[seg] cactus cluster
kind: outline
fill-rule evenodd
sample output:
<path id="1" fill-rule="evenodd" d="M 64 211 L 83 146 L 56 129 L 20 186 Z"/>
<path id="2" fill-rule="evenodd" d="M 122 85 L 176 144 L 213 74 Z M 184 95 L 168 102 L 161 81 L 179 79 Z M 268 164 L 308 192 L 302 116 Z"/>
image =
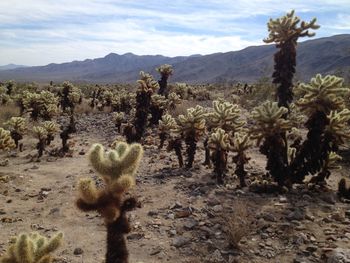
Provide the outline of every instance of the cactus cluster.
<path id="1" fill-rule="evenodd" d="M 42 127 L 46 130 L 47 134 L 46 144 L 48 145 L 52 144 L 51 143 L 54 139 L 55 134 L 59 131 L 59 127 L 56 122 L 50 121 L 46 121 L 42 123 Z"/>
<path id="2" fill-rule="evenodd" d="M 151 116 L 150 121 L 149 120 L 150 125 L 158 125 L 159 121 L 162 117 L 166 109 L 167 105 L 167 100 L 164 96 L 157 94 L 155 94 L 151 96 L 151 104 L 149 109 L 150 111 Z"/>
<path id="3" fill-rule="evenodd" d="M 58 98 L 52 93 L 48 91 L 41 91 L 40 93 L 36 93 L 24 92 L 23 97 L 23 103 L 25 110 L 25 111 L 30 112 L 30 114 L 31 118 L 35 121 L 37 121 L 39 117 L 43 118 L 45 120 L 51 120 L 51 118 L 55 116 L 58 112 L 58 108 L 57 106 L 58 102 Z"/>
<path id="4" fill-rule="evenodd" d="M 123 194 L 130 188 L 135 185 L 135 175 L 143 154 L 143 147 L 139 144 L 133 144 L 129 145 L 123 142 L 117 142 L 113 145 L 115 149 L 105 153 L 103 146 L 100 144 L 93 145 L 88 155 L 90 163 L 96 171 L 102 178 L 105 184 L 104 188 L 98 188 L 93 180 L 89 178 L 81 179 L 78 184 L 79 197 L 77 201 L 78 208 L 83 211 L 98 211 L 105 220 L 107 227 L 107 245 L 106 262 L 127 262 L 128 254 L 124 235 L 130 231 L 128 220 L 124 213 L 136 207 L 136 201 L 133 197 L 123 200 Z"/>
<path id="5" fill-rule="evenodd" d="M 177 124 L 174 118 L 169 114 L 164 114 L 166 115 L 163 115 L 161 120 L 159 122 L 159 134 L 160 142 L 159 149 L 163 148 L 164 143 L 167 138 L 169 137 L 171 132 L 176 129 L 177 125 Z"/>
<path id="6" fill-rule="evenodd" d="M 113 122 L 114 122 L 116 127 L 117 127 L 119 134 L 121 131 L 121 126 L 122 124 L 125 120 L 125 116 L 124 112 L 115 112 L 112 114 Z"/>
<path id="7" fill-rule="evenodd" d="M 17 237 L 12 240 L 12 243 L 7 250 L 6 254 L 0 258 L 0 263 L 49 263 L 53 262 L 53 258 L 52 253 L 60 247 L 63 241 L 63 234 L 59 233 L 49 239 L 44 236 L 34 232 L 29 234 L 21 234 Z"/>
<path id="8" fill-rule="evenodd" d="M 62 84 L 62 87 L 59 92 L 60 99 L 60 103 L 63 111 L 66 111 L 66 109 L 69 109 L 71 114 L 73 114 L 76 105 L 81 101 L 82 95 L 80 90 L 71 83 L 67 81 Z"/>
<path id="9" fill-rule="evenodd" d="M 158 82 L 159 86 L 159 90 L 158 93 L 167 97 L 168 96 L 167 83 L 169 76 L 171 76 L 173 74 L 173 70 L 172 66 L 168 64 L 165 64 L 155 69 L 161 74 L 161 78 Z"/>

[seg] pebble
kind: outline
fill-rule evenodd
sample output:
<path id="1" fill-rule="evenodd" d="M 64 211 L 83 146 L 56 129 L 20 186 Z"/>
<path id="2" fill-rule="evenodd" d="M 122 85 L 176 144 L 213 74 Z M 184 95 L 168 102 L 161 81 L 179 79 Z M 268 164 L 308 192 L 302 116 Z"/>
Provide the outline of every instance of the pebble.
<path id="1" fill-rule="evenodd" d="M 190 243 L 190 239 L 186 237 L 178 236 L 174 238 L 172 242 L 172 245 L 177 248 L 181 247 L 189 243 Z"/>
<path id="2" fill-rule="evenodd" d="M 78 247 L 79 248 L 75 248 L 73 252 L 74 255 L 79 255 L 83 254 L 84 250 L 83 252 L 83 249 Z"/>

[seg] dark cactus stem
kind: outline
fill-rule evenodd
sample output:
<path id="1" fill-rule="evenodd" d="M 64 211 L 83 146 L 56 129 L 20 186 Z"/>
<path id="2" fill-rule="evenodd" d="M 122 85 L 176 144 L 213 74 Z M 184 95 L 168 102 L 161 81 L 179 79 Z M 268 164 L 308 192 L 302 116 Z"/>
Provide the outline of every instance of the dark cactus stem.
<path id="1" fill-rule="evenodd" d="M 167 134 L 165 132 L 161 132 L 159 135 L 160 140 L 160 144 L 158 148 L 158 149 L 162 149 L 164 145 L 164 143 L 167 137 Z"/>
<path id="2" fill-rule="evenodd" d="M 227 152 L 223 150 L 219 149 L 221 150 L 214 150 L 212 154 L 212 161 L 214 165 L 214 171 L 216 175 L 217 183 L 218 184 L 222 184 L 224 183 L 223 179 L 227 164 Z"/>
<path id="3" fill-rule="evenodd" d="M 129 253 L 126 244 L 125 234 L 130 233 L 131 229 L 128 219 L 125 212 L 133 210 L 137 206 L 137 202 L 135 198 L 129 198 L 123 202 L 121 209 L 121 213 L 119 217 L 116 221 L 107 224 L 107 246 L 106 259 L 106 263 L 128 263 Z"/>
<path id="4" fill-rule="evenodd" d="M 47 137 L 46 144 L 49 145 L 50 145 L 53 140 L 54 140 L 54 136 L 52 135 L 48 135 Z"/>
<path id="5" fill-rule="evenodd" d="M 276 136 L 271 136 L 266 139 L 263 144 L 260 148 L 261 153 L 267 156 L 267 163 L 266 168 L 269 172 L 272 177 L 277 182 L 279 186 L 285 186 L 285 180 L 288 176 L 288 171 L 287 167 L 288 163 L 286 163 L 284 158 L 285 152 L 284 140 L 283 140 L 282 136 L 274 135 Z"/>
<path id="6" fill-rule="evenodd" d="M 164 112 L 164 109 L 160 109 L 158 106 L 152 105 L 151 105 L 149 109 L 150 112 L 152 116 L 150 120 L 150 126 L 153 125 L 158 125 L 158 124 L 162 117 Z"/>
<path id="7" fill-rule="evenodd" d="M 281 49 L 274 55 L 275 65 L 274 64 L 273 83 L 278 85 L 277 89 L 278 105 L 285 107 L 289 110 L 289 104 L 292 102 L 293 98 L 292 86 L 293 76 L 295 72 L 296 62 L 296 44 L 295 40 L 291 39 L 276 46 Z"/>
<path id="8" fill-rule="evenodd" d="M 63 153 L 67 153 L 69 151 L 69 147 L 67 142 L 70 138 L 70 134 L 76 132 L 75 126 L 74 125 L 73 127 L 71 122 L 66 128 L 65 127 L 61 133 L 60 132 L 60 137 L 62 141 L 62 147 L 61 152 Z"/>
<path id="9" fill-rule="evenodd" d="M 126 140 L 128 144 L 132 143 L 136 141 L 136 132 L 134 126 L 129 123 L 126 125 L 125 126 L 123 132 L 123 134 L 126 138 Z"/>
<path id="10" fill-rule="evenodd" d="M 235 174 L 237 175 L 240 181 L 240 187 L 246 187 L 247 185 L 245 181 L 245 180 L 247 173 L 245 170 L 245 164 L 249 161 L 250 157 L 249 159 L 244 153 L 242 154 L 237 154 L 237 155 L 233 157 L 233 160 L 236 164 Z"/>
<path id="11" fill-rule="evenodd" d="M 166 97 L 168 96 L 167 83 L 168 78 L 169 76 L 165 74 L 163 74 L 162 73 L 161 78 L 158 82 L 160 88 L 159 89 L 158 94 L 162 95 Z"/>
<path id="12" fill-rule="evenodd" d="M 146 130 L 148 114 L 151 103 L 151 93 L 144 91 L 138 91 L 136 98 L 136 109 L 135 120 L 134 125 L 136 133 L 135 139 L 138 143 L 142 138 Z"/>
<path id="13" fill-rule="evenodd" d="M 325 113 L 318 111 L 307 121 L 306 126 L 309 130 L 306 139 L 302 145 L 297 153 L 295 158 L 290 166 L 291 176 L 290 180 L 294 183 L 302 183 L 306 175 L 310 174 L 314 174 L 322 170 L 323 164 L 326 159 L 331 151 L 336 151 L 337 149 L 336 144 L 331 147 L 332 143 L 332 136 L 325 134 L 325 130 L 326 126 L 329 122 Z"/>
<path id="14" fill-rule="evenodd" d="M 338 196 L 344 198 L 349 199 L 350 201 L 350 186 L 348 189 L 346 185 L 346 181 L 343 177 L 339 182 L 338 185 Z"/>
<path id="15" fill-rule="evenodd" d="M 117 123 L 116 126 L 118 133 L 121 133 L 121 123 Z"/>
<path id="16" fill-rule="evenodd" d="M 38 151 L 38 158 L 42 157 L 44 149 L 45 149 L 46 142 L 45 139 L 39 139 L 39 142 L 38 142 L 36 147 Z"/>
<path id="17" fill-rule="evenodd" d="M 208 137 L 204 140 L 203 144 L 205 151 L 205 159 L 203 163 L 203 165 L 211 166 L 209 165 L 211 165 L 210 156 L 210 151 L 208 143 L 209 142 L 209 138 Z"/>
<path id="18" fill-rule="evenodd" d="M 194 130 L 193 132 L 187 135 L 185 139 L 185 142 L 187 146 L 186 150 L 187 156 L 187 161 L 186 168 L 192 168 L 195 156 L 196 150 L 197 141 L 196 138 Z"/>
<path id="19" fill-rule="evenodd" d="M 174 150 L 176 155 L 177 155 L 179 164 L 179 167 L 183 167 L 184 164 L 182 154 L 182 142 L 180 138 L 176 138 L 169 141 L 169 144 L 167 150 L 169 151 Z"/>
<path id="20" fill-rule="evenodd" d="M 18 149 L 19 145 L 19 141 L 22 140 L 23 136 L 15 131 L 11 131 L 11 138 L 15 141 L 16 149 Z"/>

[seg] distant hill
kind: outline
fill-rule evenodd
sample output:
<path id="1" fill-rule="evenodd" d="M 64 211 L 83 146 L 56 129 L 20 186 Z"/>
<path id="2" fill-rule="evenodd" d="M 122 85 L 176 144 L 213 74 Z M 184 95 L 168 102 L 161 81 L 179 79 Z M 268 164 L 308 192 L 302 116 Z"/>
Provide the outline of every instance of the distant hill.
<path id="1" fill-rule="evenodd" d="M 7 64 L 9 65 L 0 66 L 0 71 L 5 70 L 9 70 L 19 68 L 23 68 L 28 66 L 21 65 L 11 64 Z"/>
<path id="2" fill-rule="evenodd" d="M 155 68 L 163 63 L 172 64 L 174 68 L 174 74 L 171 79 L 172 82 L 206 83 L 236 81 L 253 82 L 264 76 L 271 76 L 273 69 L 273 55 L 276 51 L 275 45 L 250 46 L 242 50 L 223 53 L 217 53 L 203 56 L 199 55 L 175 57 L 167 57 L 159 55 L 150 55 L 140 56 L 129 53 L 121 55 L 112 53 L 102 58 L 84 60 L 60 64 L 51 64 L 44 66 L 31 67 L 0 71 L 0 80 L 13 79 L 19 81 L 60 81 L 67 80 L 79 82 L 108 83 L 113 83 L 133 82 L 137 80 L 139 71 L 143 70 L 157 75 Z M 338 72 L 350 72 L 350 34 L 344 34 L 330 37 L 309 40 L 298 44 L 297 57 L 297 68 L 296 79 L 306 80 L 318 73 L 324 74 Z"/>

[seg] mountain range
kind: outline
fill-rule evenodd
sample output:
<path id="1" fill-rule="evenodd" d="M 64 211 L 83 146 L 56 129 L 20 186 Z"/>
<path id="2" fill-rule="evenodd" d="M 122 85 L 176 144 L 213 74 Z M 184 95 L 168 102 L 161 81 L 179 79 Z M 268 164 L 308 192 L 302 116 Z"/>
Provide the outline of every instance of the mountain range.
<path id="1" fill-rule="evenodd" d="M 273 55 L 277 50 L 274 45 L 249 46 L 243 50 L 221 53 L 216 53 L 208 55 L 201 55 L 170 57 L 159 55 L 137 55 L 130 53 L 119 55 L 112 52 L 103 58 L 89 59 L 59 64 L 50 64 L 45 66 L 23 67 L 0 71 L 0 80 L 33 81 L 43 82 L 68 80 L 75 82 L 104 83 L 131 83 L 136 81 L 141 70 L 151 73 L 158 77 L 155 68 L 163 64 L 173 64 L 174 73 L 170 81 L 175 82 L 201 83 L 230 82 L 236 81 L 253 82 L 264 76 L 271 76 L 273 69 Z M 297 52 L 297 67 L 296 78 L 300 80 L 307 80 L 318 73 L 324 74 L 341 73 L 349 75 L 350 69 L 350 33 L 315 39 L 298 43 Z"/>

